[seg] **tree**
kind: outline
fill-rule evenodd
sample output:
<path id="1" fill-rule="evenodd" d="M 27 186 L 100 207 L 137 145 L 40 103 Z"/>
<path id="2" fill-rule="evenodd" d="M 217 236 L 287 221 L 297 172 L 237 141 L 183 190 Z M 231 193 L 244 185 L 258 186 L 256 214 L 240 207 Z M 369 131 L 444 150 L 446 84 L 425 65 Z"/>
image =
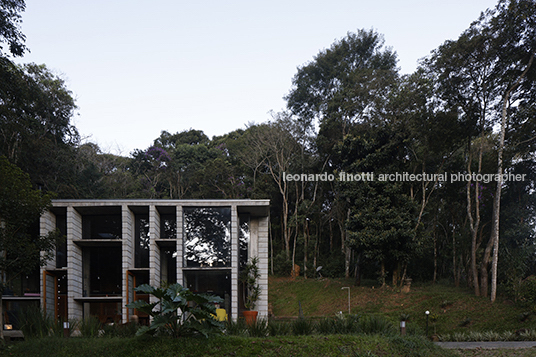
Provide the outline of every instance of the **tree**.
<path id="1" fill-rule="evenodd" d="M 79 142 L 78 132 L 71 122 L 72 117 L 76 108 L 72 94 L 65 86 L 65 82 L 53 74 L 43 65 L 32 64 L 21 66 L 14 64 L 6 58 L 0 58 L 0 151 L 13 163 L 29 174 L 32 182 L 36 186 L 40 186 L 47 190 L 54 191 L 64 198 L 77 197 L 75 186 L 76 178 L 75 147 Z"/>
<path id="2" fill-rule="evenodd" d="M 54 231 L 45 236 L 37 237 L 30 233 L 31 226 L 36 223 L 43 212 L 50 206 L 51 194 L 43 194 L 39 191 L 33 189 L 28 175 L 23 172 L 17 166 L 10 163 L 5 156 L 0 156 L 0 316 L 1 314 L 1 298 L 3 289 L 8 286 L 11 280 L 21 275 L 28 274 L 34 269 L 45 264 L 48 259 L 50 259 L 55 247 L 55 243 L 59 236 L 58 231 Z"/>
<path id="3" fill-rule="evenodd" d="M 298 173 L 293 165 L 300 154 L 300 146 L 290 131 L 291 124 L 288 115 L 282 113 L 272 122 L 248 128 L 248 138 L 249 146 L 253 149 L 248 153 L 244 153 L 243 160 L 254 170 L 254 177 L 258 172 L 270 176 L 276 184 L 282 201 L 282 208 L 281 212 L 282 218 L 282 232 L 286 259 L 290 260 L 290 243 L 293 230 L 290 222 L 291 208 L 292 188 L 293 182 L 289 182 L 285 177 L 285 173 Z M 297 204 L 294 208 L 294 215 L 296 215 Z"/>
<path id="4" fill-rule="evenodd" d="M 380 282 L 385 285 L 386 268 L 389 263 L 393 273 L 393 284 L 398 283 L 405 273 L 405 267 L 418 248 L 415 223 L 417 214 L 417 205 L 411 198 L 409 194 L 408 183 L 381 179 L 380 175 L 404 172 L 404 158 L 406 154 L 402 136 L 392 130 L 391 126 L 376 127 L 364 125 L 358 135 L 348 135 L 341 145 L 341 155 L 348 164 L 344 166 L 347 172 L 374 174 L 375 178 L 363 176 L 358 182 L 346 181 L 340 182 L 343 188 L 344 196 L 349 200 L 350 208 L 348 220 L 348 245 L 355 250 L 363 253 L 365 257 L 371 261 L 380 263 Z"/>
<path id="5" fill-rule="evenodd" d="M 320 162 L 325 163 L 325 169 L 331 173 L 341 169 L 341 159 L 336 148 L 344 138 L 353 131 L 357 124 L 382 120 L 387 99 L 398 78 L 396 66 L 396 54 L 390 49 L 383 48 L 384 42 L 381 35 L 372 30 L 358 30 L 335 42 L 329 49 L 322 51 L 308 64 L 299 68 L 293 79 L 293 87 L 286 98 L 288 108 L 292 114 L 298 118 L 303 128 L 312 128 L 318 125 L 319 129 L 315 144 L 316 153 Z M 338 201 L 331 206 L 337 208 L 335 216 L 337 220 L 341 237 L 341 248 L 346 259 L 345 264 L 346 277 L 349 275 L 351 252 L 346 245 L 346 220 L 348 216 L 348 206 L 339 193 L 335 191 L 331 195 Z"/>
<path id="6" fill-rule="evenodd" d="M 472 237 L 471 270 L 476 295 L 488 296 L 488 273 L 491 255 L 493 249 L 491 300 L 495 300 L 496 288 L 501 191 L 503 186 L 502 174 L 514 156 L 504 157 L 504 153 L 508 111 L 515 111 L 515 107 L 527 101 L 534 91 L 534 77 L 535 69 L 531 68 L 536 50 L 536 43 L 534 39 L 536 34 L 536 4 L 531 0 L 502 0 L 495 9 L 486 11 L 455 41 L 448 41 L 435 51 L 429 66 L 438 74 L 438 83 L 447 105 L 458 108 L 467 126 L 468 159 L 467 172 L 472 173 L 472 143 L 478 144 L 478 159 L 477 174 L 482 172 L 484 149 L 494 125 L 499 124 L 500 129 L 496 149 L 497 156 L 495 170 L 499 179 L 496 183 L 494 197 L 490 236 L 482 257 L 480 272 L 480 285 L 477 267 L 477 236 L 482 229 L 481 202 L 481 182 L 468 181 L 466 187 L 467 211 Z M 473 139 L 477 134 L 478 140 Z"/>
<path id="7" fill-rule="evenodd" d="M 0 46 L 0 56 L 4 56 L 9 53 L 14 56 L 22 56 L 27 49 L 24 44 L 25 38 L 24 34 L 20 31 L 19 26 L 21 22 L 21 17 L 20 13 L 25 10 L 25 4 L 24 0 L 0 0 L 0 43 L 9 45 L 7 51 L 4 49 L 4 45 Z"/>
<path id="8" fill-rule="evenodd" d="M 497 16 L 491 20 L 491 27 L 496 33 L 498 51 L 497 52 L 500 65 L 499 71 L 502 90 L 501 101 L 501 127 L 499 137 L 497 165 L 497 174 L 499 178 L 496 188 L 493 204 L 492 230 L 490 239 L 493 243 L 492 276 L 491 301 L 495 302 L 497 289 L 497 273 L 499 246 L 499 229 L 501 197 L 503 182 L 503 156 L 507 126 L 507 110 L 515 103 L 526 99 L 533 94 L 536 87 L 536 69 L 532 66 L 536 52 L 536 2 L 532 0 L 513 0 L 509 1 L 501 1 L 497 7 Z"/>

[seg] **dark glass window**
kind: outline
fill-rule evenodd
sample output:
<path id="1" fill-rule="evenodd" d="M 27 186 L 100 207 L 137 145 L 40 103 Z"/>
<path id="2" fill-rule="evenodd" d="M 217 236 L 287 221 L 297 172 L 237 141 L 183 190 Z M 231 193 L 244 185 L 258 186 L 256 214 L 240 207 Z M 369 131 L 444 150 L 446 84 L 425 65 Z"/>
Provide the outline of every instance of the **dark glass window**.
<path id="1" fill-rule="evenodd" d="M 122 234 L 121 223 L 121 214 L 115 215 L 84 215 L 82 221 L 82 239 L 120 239 Z"/>
<path id="2" fill-rule="evenodd" d="M 177 237 L 177 228 L 176 215 L 169 214 L 165 214 L 160 216 L 161 218 L 161 223 L 160 227 L 161 231 L 161 239 L 176 239 Z"/>
<path id="3" fill-rule="evenodd" d="M 67 230 L 66 219 L 66 215 L 56 215 L 56 228 L 60 231 L 63 236 L 63 241 L 56 246 L 56 268 L 62 268 L 67 266 L 67 242 L 66 238 Z"/>
<path id="4" fill-rule="evenodd" d="M 248 214 L 240 214 L 239 217 L 239 250 L 240 254 L 239 257 L 240 267 L 244 267 L 247 263 L 248 259 L 248 253 L 250 237 L 250 218 Z"/>
<path id="5" fill-rule="evenodd" d="M 177 282 L 177 254 L 176 249 L 168 248 L 161 248 L 160 256 L 161 262 L 161 276 L 160 278 L 162 282 L 166 282 L 172 284 Z"/>
<path id="6" fill-rule="evenodd" d="M 219 207 L 215 208 L 184 208 L 184 250 L 186 267 L 230 267 L 231 263 L 231 209 L 228 207 Z"/>
<path id="7" fill-rule="evenodd" d="M 221 307 L 226 309 L 228 314 L 230 313 L 231 291 L 231 275 L 229 270 L 192 270 L 183 272 L 187 288 L 196 293 L 209 293 L 221 297 L 224 301 L 221 305 Z"/>
<path id="8" fill-rule="evenodd" d="M 87 252 L 83 257 L 89 259 L 89 278 L 90 296 L 107 296 L 105 295 L 116 296 L 121 295 L 122 289 L 122 272 L 121 247 L 87 247 Z"/>
<path id="9" fill-rule="evenodd" d="M 135 268 L 149 268 L 149 221 L 148 215 L 136 215 L 135 222 Z"/>

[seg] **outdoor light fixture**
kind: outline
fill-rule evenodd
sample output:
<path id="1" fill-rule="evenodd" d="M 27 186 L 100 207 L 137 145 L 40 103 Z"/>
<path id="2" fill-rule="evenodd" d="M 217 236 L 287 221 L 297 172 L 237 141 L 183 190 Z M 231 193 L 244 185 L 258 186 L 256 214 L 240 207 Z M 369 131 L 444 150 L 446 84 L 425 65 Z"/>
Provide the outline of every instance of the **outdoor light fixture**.
<path id="1" fill-rule="evenodd" d="M 429 316 L 430 312 L 427 310 L 426 312 L 425 310 L 426 318 L 426 336 L 428 336 L 428 324 Z"/>
<path id="2" fill-rule="evenodd" d="M 14 327 L 10 324 L 5 324 L 4 327 L 5 330 L 12 330 L 13 328 Z"/>
<path id="3" fill-rule="evenodd" d="M 63 322 L 63 333 L 65 338 L 69 337 L 69 322 Z"/>
<path id="4" fill-rule="evenodd" d="M 342 287 L 341 290 L 346 289 L 348 289 L 348 312 L 350 315 L 350 287 Z"/>

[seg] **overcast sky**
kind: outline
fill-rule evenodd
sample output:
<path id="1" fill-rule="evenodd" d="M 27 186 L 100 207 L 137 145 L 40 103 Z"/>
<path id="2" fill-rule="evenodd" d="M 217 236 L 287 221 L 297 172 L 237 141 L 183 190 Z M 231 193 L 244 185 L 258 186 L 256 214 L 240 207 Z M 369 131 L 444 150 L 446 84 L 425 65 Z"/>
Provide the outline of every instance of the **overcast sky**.
<path id="1" fill-rule="evenodd" d="M 284 97 L 291 87 L 291 81 L 298 67 L 311 61 L 316 54 L 350 32 L 372 28 L 384 35 L 386 45 L 397 51 L 401 73 L 413 73 L 419 60 L 446 40 L 455 39 L 486 9 L 496 6 L 496 0 L 376 0 L 337 0 L 325 1 L 303 0 L 240 1 L 112 0 L 26 0 L 27 9 L 23 16 L 22 30 L 30 51 L 20 62 L 43 63 L 65 79 L 79 107 L 74 123 L 85 140 L 97 143 L 105 151 L 127 156 L 135 149 L 147 149 L 163 130 L 173 133 L 192 128 L 202 130 L 210 137 L 242 128 L 249 122 L 263 122 L 269 119 L 269 111 L 282 111 L 285 107 Z"/>

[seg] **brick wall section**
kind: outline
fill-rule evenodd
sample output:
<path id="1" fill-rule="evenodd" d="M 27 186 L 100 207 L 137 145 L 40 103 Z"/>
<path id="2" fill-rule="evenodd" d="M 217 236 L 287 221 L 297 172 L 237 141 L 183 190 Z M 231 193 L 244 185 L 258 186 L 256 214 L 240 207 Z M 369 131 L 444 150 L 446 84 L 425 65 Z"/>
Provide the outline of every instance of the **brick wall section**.
<path id="1" fill-rule="evenodd" d="M 156 243 L 156 239 L 160 238 L 160 215 L 153 204 L 149 208 L 149 235 L 150 239 L 149 252 L 149 284 L 154 287 L 159 287 L 160 285 L 161 270 L 160 263 L 161 262 L 160 255 L 160 249 Z M 159 301 L 158 299 L 151 295 L 150 300 L 151 303 Z"/>
<path id="2" fill-rule="evenodd" d="M 177 256 L 176 260 L 177 268 L 177 282 L 182 285 L 185 286 L 183 272 L 182 270 L 184 261 L 183 256 L 183 248 L 184 250 L 183 241 L 183 211 L 182 206 L 177 206 L 176 210 L 177 228 Z"/>
<path id="3" fill-rule="evenodd" d="M 135 218 L 133 213 L 125 203 L 122 206 L 122 321 L 124 324 L 127 320 L 128 309 L 126 308 L 127 300 L 127 280 L 126 275 L 128 270 L 134 266 L 134 230 Z"/>
<path id="4" fill-rule="evenodd" d="M 238 316 L 238 281 L 239 259 L 239 222 L 237 210 L 237 206 L 233 205 L 231 208 L 231 318 L 235 320 Z"/>
<path id="5" fill-rule="evenodd" d="M 269 246 L 268 248 L 269 221 L 268 217 L 259 218 L 258 235 L 257 247 L 258 251 L 259 265 L 261 276 L 259 280 L 259 284 L 261 288 L 261 292 L 257 307 L 260 316 L 268 317 L 268 283 L 269 261 L 268 256 Z"/>
<path id="6" fill-rule="evenodd" d="M 69 319 L 81 319 L 83 311 L 82 305 L 74 300 L 75 297 L 80 297 L 83 293 L 82 270 L 82 249 L 72 241 L 78 239 L 82 239 L 82 216 L 72 207 L 67 207 L 67 273 L 68 297 L 67 301 L 68 307 L 68 315 Z"/>

